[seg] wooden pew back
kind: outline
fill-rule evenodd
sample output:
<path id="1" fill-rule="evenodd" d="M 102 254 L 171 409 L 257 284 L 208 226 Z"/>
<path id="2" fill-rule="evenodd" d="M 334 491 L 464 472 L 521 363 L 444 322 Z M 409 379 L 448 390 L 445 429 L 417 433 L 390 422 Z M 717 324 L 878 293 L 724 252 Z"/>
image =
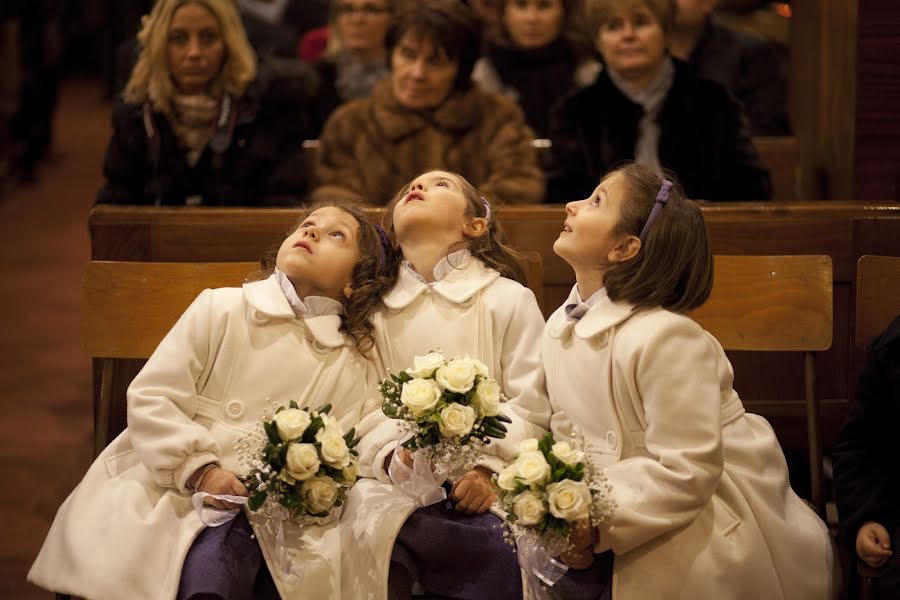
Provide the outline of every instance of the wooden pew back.
<path id="1" fill-rule="evenodd" d="M 829 349 L 832 343 L 833 317 L 832 265 L 829 256 L 716 256 L 714 284 L 709 300 L 689 315 L 715 336 L 726 350 L 763 351 L 796 351 L 804 354 L 804 370 L 806 421 L 812 502 L 823 516 L 825 507 L 819 399 L 815 384 L 815 353 Z"/>
<path id="2" fill-rule="evenodd" d="M 103 360 L 99 399 L 95 399 L 94 450 L 96 456 L 121 429 L 120 417 L 116 418 L 117 424 L 110 425 L 111 416 L 124 414 L 124 396 L 114 397 L 113 383 L 118 359 L 147 359 L 162 339 L 193 300 L 206 288 L 241 285 L 245 278 L 258 267 L 258 263 L 164 263 L 95 261 L 87 264 L 84 271 L 82 291 L 83 304 L 82 337 L 84 350 L 91 357 Z M 122 406 L 113 408 L 114 401 Z"/>
<path id="3" fill-rule="evenodd" d="M 900 312 L 900 257 L 866 255 L 859 258 L 857 273 L 856 300 L 855 340 L 857 348 L 864 349 L 876 335 L 880 334 Z"/>

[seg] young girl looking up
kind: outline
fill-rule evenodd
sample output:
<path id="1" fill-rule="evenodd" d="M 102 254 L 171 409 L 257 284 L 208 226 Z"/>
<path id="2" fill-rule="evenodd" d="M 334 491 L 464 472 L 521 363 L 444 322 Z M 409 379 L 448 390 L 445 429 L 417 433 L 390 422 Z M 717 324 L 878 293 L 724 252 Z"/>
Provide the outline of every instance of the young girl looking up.
<path id="1" fill-rule="evenodd" d="M 292 568 L 290 577 L 276 561 L 279 551 L 275 538 L 258 513 L 250 513 L 251 527 L 243 513 L 226 525 L 206 529 L 191 504 L 194 492 L 246 496 L 236 443 L 276 408 L 294 400 L 303 408 L 332 404 L 331 414 L 347 431 L 367 412 L 379 406 L 364 404 L 376 377 L 364 352 L 373 346 L 370 314 L 394 278 L 381 274 L 387 257 L 379 234 L 359 209 L 346 206 L 322 206 L 309 212 L 281 245 L 269 277 L 234 288 L 207 289 L 201 293 L 165 337 L 128 389 L 128 427 L 99 456 L 82 481 L 61 507 L 28 579 L 47 589 L 94 599 L 271 598 L 283 597 L 340 598 L 340 522 L 300 528 L 286 523 L 283 536 Z M 232 506 L 213 500 L 216 507 Z"/>
<path id="2" fill-rule="evenodd" d="M 553 250 L 574 268 L 577 283 L 567 301 L 548 319 L 543 338 L 543 359 L 553 414 L 551 427 L 558 439 L 580 428 L 589 458 L 606 471 L 618 509 L 592 536 L 573 535 L 576 550 L 562 558 L 573 567 L 586 567 L 598 552 L 598 565 L 613 560 L 612 597 L 633 599 L 698 598 L 822 600 L 831 597 L 832 550 L 824 523 L 790 488 L 786 461 L 771 426 L 760 416 L 746 413 L 733 387 L 733 370 L 719 342 L 684 313 L 705 303 L 712 287 L 713 263 L 702 213 L 677 184 L 640 165 L 630 164 L 608 174 L 587 199 L 567 203 L 565 224 Z"/>
<path id="3" fill-rule="evenodd" d="M 505 244 L 499 223 L 478 191 L 461 176 L 447 171 L 428 171 L 404 186 L 387 207 L 385 228 L 391 241 L 398 245 L 403 259 L 395 286 L 383 298 L 383 306 L 374 316 L 376 344 L 385 370 L 396 373 L 412 366 L 414 357 L 439 349 L 447 358 L 466 354 L 485 363 L 509 400 L 502 408 L 512 420 L 505 440 L 491 441 L 481 465 L 456 480 L 448 501 L 415 510 L 416 506 L 395 489 L 385 468 L 402 435 L 393 420 L 387 419 L 359 444 L 361 471 L 379 480 L 363 480 L 358 491 L 351 491 L 344 510 L 344 544 L 359 550 L 344 558 L 344 577 L 354 574 L 344 589 L 379 599 L 386 598 L 389 566 L 396 594 L 403 596 L 403 581 L 417 581 L 433 594 L 455 598 L 518 598 L 521 594 L 516 557 L 501 538 L 500 518 L 486 513 L 494 499 L 490 476 L 515 454 L 516 445 L 524 438 L 542 436 L 550 422 L 539 352 L 543 318 L 514 253 Z M 346 527 L 351 519 L 359 525 Z"/>

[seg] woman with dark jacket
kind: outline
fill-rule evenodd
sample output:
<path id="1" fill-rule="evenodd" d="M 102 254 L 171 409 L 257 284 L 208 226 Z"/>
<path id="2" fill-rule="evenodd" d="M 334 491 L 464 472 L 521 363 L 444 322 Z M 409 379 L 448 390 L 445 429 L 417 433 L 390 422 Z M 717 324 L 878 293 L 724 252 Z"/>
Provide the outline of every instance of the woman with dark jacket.
<path id="1" fill-rule="evenodd" d="M 548 201 L 561 202 L 588 196 L 606 171 L 625 160 L 633 160 L 655 169 L 669 169 L 675 172 L 690 198 L 700 200 L 768 200 L 771 196 L 770 178 L 751 140 L 746 119 L 738 102 L 719 84 L 695 77 L 684 63 L 671 58 L 666 50 L 666 34 L 672 23 L 674 8 L 672 0 L 599 0 L 592 4 L 589 16 L 606 67 L 594 84 L 567 97 L 554 113 L 551 126 L 552 156 Z"/>
<path id="2" fill-rule="evenodd" d="M 272 61 L 257 63 L 231 0 L 160 0 L 146 19 L 138 38 L 141 50 L 122 99 L 113 110 L 113 133 L 104 162 L 105 184 L 98 193 L 98 203 L 174 205 L 251 206 L 298 204 L 308 189 L 309 176 L 302 154 L 302 140 L 309 137 L 308 108 L 316 83 L 314 74 L 298 64 Z"/>
<path id="3" fill-rule="evenodd" d="M 500 93 L 518 102 L 524 112 L 526 120 L 539 138 L 547 138 L 551 108 L 569 91 L 586 86 L 594 81 L 600 69 L 600 63 L 591 55 L 591 49 L 577 33 L 574 22 L 580 14 L 576 0 L 505 0 L 499 4 L 500 21 L 490 30 L 482 57 L 475 65 L 472 77 L 486 91 Z"/>
<path id="4" fill-rule="evenodd" d="M 857 384 L 854 403 L 833 452 L 834 481 L 839 520 L 838 540 L 850 553 L 874 568 L 884 569 L 875 586 L 878 598 L 900 598 L 900 555 L 894 550 L 900 534 L 900 463 L 897 459 L 897 431 L 900 426 L 900 314 L 869 345 L 864 367 Z"/>

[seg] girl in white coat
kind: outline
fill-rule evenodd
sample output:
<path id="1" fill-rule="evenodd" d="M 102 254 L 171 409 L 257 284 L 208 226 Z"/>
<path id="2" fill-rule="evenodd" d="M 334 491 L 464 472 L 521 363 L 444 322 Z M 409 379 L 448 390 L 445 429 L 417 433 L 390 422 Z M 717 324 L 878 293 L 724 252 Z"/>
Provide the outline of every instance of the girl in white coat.
<path id="1" fill-rule="evenodd" d="M 387 598 L 389 570 L 393 591 L 401 598 L 414 579 L 431 593 L 453 598 L 519 598 L 521 593 L 516 557 L 501 538 L 500 518 L 487 512 L 495 498 L 489 477 L 514 455 L 516 444 L 523 438 L 541 436 L 549 425 L 549 412 L 539 354 L 543 318 L 533 293 L 524 285 L 524 274 L 513 252 L 504 245 L 501 229 L 488 204 L 473 186 L 458 174 L 432 170 L 415 178 L 388 204 L 385 225 L 389 238 L 399 246 L 403 259 L 395 286 L 383 297 L 383 307 L 374 315 L 375 338 L 384 369 L 395 373 L 412 366 L 414 357 L 438 349 L 448 357 L 467 354 L 485 363 L 509 400 L 502 409 L 512 419 L 506 439 L 489 444 L 481 465 L 456 479 L 448 501 L 421 507 L 394 487 L 387 468 L 392 458 L 398 461 L 405 451 L 394 451 L 402 435 L 395 422 L 382 416 L 380 425 L 359 444 L 361 471 L 374 479 L 364 480 L 349 495 L 342 518 L 345 548 L 355 549 L 344 557 L 345 590 L 350 598 Z"/>
<path id="2" fill-rule="evenodd" d="M 282 243 L 268 277 L 239 287 L 204 290 L 169 332 L 128 389 L 128 428 L 105 449 L 60 509 L 40 553 L 28 576 L 30 581 L 49 589 L 95 600 L 201 598 L 341 598 L 339 520 L 322 526 L 285 527 L 285 552 L 293 561 L 289 571 L 276 564 L 277 542 L 258 514 L 240 515 L 225 526 L 206 529 L 192 505 L 193 492 L 246 496 L 236 442 L 276 407 L 295 399 L 301 407 L 333 406 L 331 414 L 347 430 L 379 403 L 368 393 L 375 381 L 374 369 L 362 352 L 372 347 L 371 312 L 394 279 L 380 274 L 386 263 L 388 246 L 358 208 L 329 206 L 312 209 Z M 231 508 L 231 504 L 210 500 L 218 508 Z"/>
<path id="3" fill-rule="evenodd" d="M 587 567 L 597 555 L 597 565 L 612 563 L 612 597 L 633 600 L 665 598 L 697 598 L 823 600 L 831 597 L 832 549 L 824 523 L 790 488 L 786 463 L 772 428 L 762 417 L 746 413 L 733 387 L 733 370 L 719 342 L 683 313 L 703 304 L 712 289 L 713 264 L 702 214 L 677 185 L 644 167 L 630 163 L 606 176 L 588 199 L 567 203 L 564 227 L 553 249 L 574 268 L 577 282 L 567 302 L 548 319 L 543 339 L 543 357 L 553 415 L 552 428 L 557 438 L 569 435 L 577 424 L 590 459 L 604 468 L 618 506 L 611 519 L 597 529 L 579 528 L 571 539 L 575 549 L 562 557 L 571 567 Z"/>

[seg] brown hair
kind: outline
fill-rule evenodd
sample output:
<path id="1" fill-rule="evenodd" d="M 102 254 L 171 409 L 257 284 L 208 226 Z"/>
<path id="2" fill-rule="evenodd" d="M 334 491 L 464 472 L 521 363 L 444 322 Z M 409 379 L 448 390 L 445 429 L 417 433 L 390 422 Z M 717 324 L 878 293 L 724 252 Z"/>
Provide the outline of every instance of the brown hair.
<path id="1" fill-rule="evenodd" d="M 324 207 L 336 207 L 352 216 L 358 223 L 357 243 L 359 250 L 359 259 L 352 271 L 350 284 L 353 290 L 348 299 L 341 295 L 338 299 L 345 307 L 341 329 L 353 339 L 357 348 L 364 353 L 374 346 L 373 327 L 370 318 L 380 304 L 382 295 L 391 289 L 396 281 L 400 257 L 391 247 L 391 243 L 382 243 L 381 235 L 368 219 L 358 203 L 335 200 L 328 200 L 309 205 L 286 234 L 291 235 L 312 212 Z M 274 272 L 280 242 L 271 247 L 261 259 L 259 271 L 248 277 L 248 281 L 265 279 Z"/>
<path id="2" fill-rule="evenodd" d="M 595 40 L 598 30 L 616 14 L 620 12 L 632 12 L 641 7 L 646 7 L 659 23 L 665 34 L 670 33 L 674 24 L 676 11 L 675 0 L 587 0 L 585 7 L 585 17 L 591 33 Z"/>
<path id="3" fill-rule="evenodd" d="M 683 190 L 671 173 L 665 173 L 665 178 L 673 183 L 666 203 L 650 227 L 638 253 L 630 259 L 609 268 L 604 275 L 604 283 L 611 301 L 625 300 L 639 308 L 660 306 L 674 312 L 682 313 L 702 305 L 709 296 L 713 281 L 713 261 L 705 222 L 699 207 L 687 198 Z M 654 171 L 636 163 L 628 163 L 608 174 L 619 173 L 622 177 L 627 196 L 621 204 L 621 215 L 616 234 L 639 236 L 655 203 L 663 178 Z"/>
<path id="4" fill-rule="evenodd" d="M 386 43 L 389 56 L 405 34 L 410 33 L 419 39 L 428 40 L 433 43 L 436 49 L 442 49 L 449 60 L 457 62 L 457 72 L 453 86 L 453 90 L 467 90 L 472 86 L 471 74 L 481 49 L 481 26 L 477 18 L 470 8 L 458 0 L 422 0 L 407 3 L 399 12 L 387 34 Z"/>
<path id="5" fill-rule="evenodd" d="M 585 33 L 583 25 L 583 8 L 581 0 L 561 0 L 563 15 L 559 36 L 566 40 L 575 52 L 576 62 L 592 57 L 594 50 L 592 40 Z M 500 11 L 500 17 L 497 23 L 489 28 L 489 33 L 492 40 L 501 46 L 514 47 L 515 45 L 506 26 L 504 19 L 507 6 L 516 0 L 500 0 L 497 4 Z"/>
<path id="6" fill-rule="evenodd" d="M 149 101 L 153 109 L 167 115 L 171 115 L 175 86 L 172 80 L 166 52 L 168 33 L 175 12 L 184 5 L 197 4 L 209 10 L 218 20 L 226 51 L 221 71 L 214 84 L 213 96 L 223 91 L 239 97 L 257 76 L 256 56 L 248 41 L 234 1 L 230 0 L 158 0 L 150 13 L 142 18 L 142 27 L 137 36 L 140 52 L 124 92 L 124 98 L 128 103 L 140 104 Z"/>
<path id="7" fill-rule="evenodd" d="M 514 280 L 523 285 L 527 285 L 521 255 L 508 245 L 503 228 L 494 213 L 487 220 L 487 229 L 480 237 L 474 237 L 462 242 L 472 255 L 480 260 L 487 266 L 499 272 L 501 276 Z M 487 208 L 485 200 L 474 186 L 459 174 L 447 171 L 458 179 L 467 202 L 465 215 L 470 218 L 487 218 Z M 401 188 L 386 207 L 383 223 L 391 244 L 397 249 L 398 245 L 392 217 L 395 206 L 406 194 L 412 181 L 431 170 L 419 174 L 408 184 Z"/>

